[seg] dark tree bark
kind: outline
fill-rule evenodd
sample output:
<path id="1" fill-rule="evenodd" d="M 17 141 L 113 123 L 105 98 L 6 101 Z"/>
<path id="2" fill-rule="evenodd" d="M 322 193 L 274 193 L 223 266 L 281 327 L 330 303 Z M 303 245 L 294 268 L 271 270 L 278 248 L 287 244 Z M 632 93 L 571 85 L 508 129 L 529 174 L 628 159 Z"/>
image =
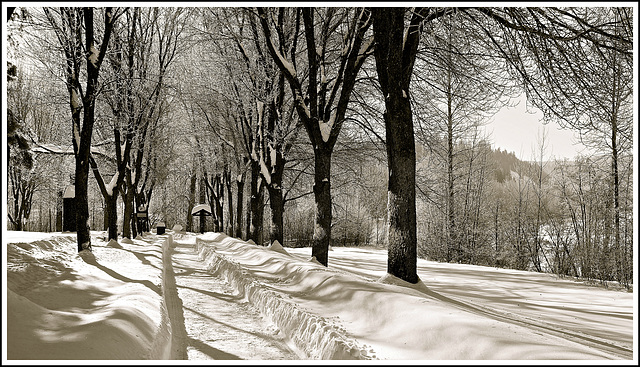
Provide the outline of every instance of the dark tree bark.
<path id="1" fill-rule="evenodd" d="M 260 164 L 263 165 L 262 176 L 265 182 L 269 198 L 271 217 L 271 227 L 269 233 L 270 244 L 276 241 L 283 245 L 284 230 L 283 226 L 284 204 L 285 204 L 282 185 L 286 161 L 285 157 L 291 149 L 292 143 L 284 140 L 284 135 L 285 125 L 287 129 L 297 129 L 293 124 L 291 116 L 294 112 L 292 109 L 288 114 L 283 113 L 283 109 L 285 90 L 285 82 L 283 73 L 279 73 L 277 85 L 277 96 L 270 101 L 267 111 L 266 122 L 266 129 L 260 129 L 260 132 L 267 136 L 259 136 L 259 142 L 261 143 L 260 160 Z M 290 117 L 285 121 L 284 115 L 288 115 Z M 261 118 L 261 123 L 265 120 Z"/>
<path id="2" fill-rule="evenodd" d="M 206 171 L 205 173 L 205 177 L 202 177 L 200 181 L 199 190 L 199 203 L 203 205 L 206 201 L 206 185 L 208 184 L 206 176 Z M 201 213 L 199 219 L 200 219 L 199 224 L 199 229 L 200 233 L 204 233 L 206 229 L 206 218 L 204 214 L 205 213 Z M 211 206 L 211 203 L 210 206 L 212 210 L 212 216 L 214 210 Z"/>
<path id="3" fill-rule="evenodd" d="M 108 240 L 113 239 L 117 241 L 118 237 L 117 224 L 117 197 L 126 175 L 126 167 L 132 142 L 130 133 L 127 136 L 124 152 L 122 151 L 120 133 L 119 129 L 114 129 L 114 141 L 116 153 L 116 174 L 117 176 L 115 184 L 108 189 L 99 171 L 98 165 L 92 155 L 89 156 L 89 161 L 99 188 L 102 194 L 106 204 L 105 213 L 105 221 L 108 226 Z"/>
<path id="4" fill-rule="evenodd" d="M 96 48 L 94 26 L 94 8 L 87 7 L 82 9 L 76 8 L 64 8 L 60 10 L 62 24 L 60 25 L 50 9 L 46 8 L 45 13 L 55 31 L 66 58 L 66 74 L 73 128 L 72 140 L 76 162 L 75 169 L 75 187 L 77 242 L 79 252 L 86 249 L 91 250 L 91 241 L 89 224 L 88 193 L 89 158 L 95 118 L 95 102 L 99 89 L 98 81 L 100 69 L 108 47 L 116 17 L 111 6 L 104 9 L 104 27 L 101 44 Z M 83 60 L 86 68 L 86 85 L 82 88 L 80 80 L 80 69 Z M 84 51 L 82 47 L 82 33 L 84 29 Z"/>
<path id="5" fill-rule="evenodd" d="M 237 175 L 236 182 L 237 193 L 236 198 L 236 212 L 235 235 L 236 238 L 246 239 L 246 232 L 243 237 L 243 224 L 244 226 L 243 217 L 243 212 L 244 190 L 244 173 Z"/>
<path id="6" fill-rule="evenodd" d="M 223 194 L 224 190 L 221 175 L 217 174 L 209 180 L 207 173 L 205 170 L 202 182 L 206 187 L 207 198 L 212 211 L 212 216 L 214 228 L 214 232 L 220 232 L 224 230 L 223 209 Z"/>
<path id="7" fill-rule="evenodd" d="M 448 104 L 447 109 L 447 177 L 448 181 L 447 196 L 448 231 L 447 256 L 447 261 L 451 261 L 453 259 L 457 260 L 460 254 L 459 245 L 457 249 L 455 246 L 458 242 L 456 233 L 455 210 L 455 186 L 453 170 L 454 147 L 453 146 L 453 126 L 452 101 L 450 86 L 450 82 L 447 86 L 447 100 Z M 459 250 L 454 253 L 452 253 L 454 249 Z"/>
<path id="8" fill-rule="evenodd" d="M 248 241 L 251 237 L 251 224 L 253 216 L 251 209 L 252 205 L 250 197 L 251 197 L 251 193 L 248 201 L 247 199 L 245 205 L 246 205 L 245 212 L 247 215 L 245 222 L 244 234 L 245 234 L 244 238 L 243 239 Z"/>
<path id="9" fill-rule="evenodd" d="M 370 10 L 362 8 L 353 9 L 353 14 L 345 15 L 351 18 L 343 41 L 345 45 L 334 64 L 337 68 L 330 70 L 336 79 L 330 86 L 326 77 L 329 65 L 325 62 L 328 52 L 326 41 L 329 37 L 333 28 L 332 22 L 339 13 L 334 9 L 328 9 L 322 16 L 322 23 L 318 28 L 314 18 L 318 10 L 314 8 L 300 8 L 296 10 L 296 24 L 295 35 L 299 31 L 301 19 L 304 26 L 303 36 L 306 42 L 308 73 L 306 88 L 300 79 L 297 71 L 296 54 L 297 37 L 293 37 L 293 42 L 289 51 L 291 58 L 287 60 L 283 45 L 277 47 L 272 38 L 272 31 L 267 10 L 259 7 L 257 10 L 269 53 L 289 84 L 294 100 L 294 106 L 312 144 L 316 163 L 313 190 L 315 196 L 316 208 L 312 253 L 321 264 L 328 266 L 328 249 L 330 244 L 332 212 L 330 184 L 331 155 L 345 119 L 345 112 L 356 81 L 357 74 L 373 46 L 373 39 L 365 39 L 365 35 L 371 24 Z M 275 28 L 276 36 L 281 43 L 284 39 L 284 32 L 280 21 Z M 316 34 L 317 27 L 320 32 Z"/>
<path id="10" fill-rule="evenodd" d="M 137 235 L 137 223 L 135 209 L 135 194 L 131 187 L 133 186 L 131 174 L 131 170 L 127 168 L 125 179 L 126 183 L 123 187 L 122 197 L 125 205 L 124 210 L 123 219 L 124 217 L 123 226 L 123 237 L 131 238 L 135 238 Z"/>
<path id="11" fill-rule="evenodd" d="M 190 179 L 189 191 L 188 202 L 188 209 L 186 215 L 187 215 L 186 219 L 185 230 L 187 232 L 193 232 L 193 217 L 191 213 L 192 210 L 195 205 L 195 195 L 196 189 L 197 177 L 195 172 L 193 172 Z"/>
<path id="12" fill-rule="evenodd" d="M 228 216 L 226 233 L 230 236 L 233 236 L 235 232 L 234 229 L 234 219 L 232 190 L 231 177 L 231 171 L 226 166 L 223 173 L 224 183 L 225 188 L 226 186 L 227 198 Z"/>
<path id="13" fill-rule="evenodd" d="M 250 189 L 251 193 L 250 200 L 251 215 L 250 222 L 249 239 L 253 240 L 257 245 L 262 245 L 263 239 L 263 227 L 264 200 L 263 189 L 264 185 L 260 175 L 260 168 L 259 163 L 252 159 L 251 164 L 251 176 Z"/>
<path id="14" fill-rule="evenodd" d="M 224 188 L 221 175 L 217 174 L 212 178 L 210 183 L 207 177 L 207 173 L 205 171 L 203 181 L 206 185 L 209 200 L 209 204 L 211 208 L 215 232 L 222 232 L 224 229 L 223 206 L 224 196 Z"/>
<path id="15" fill-rule="evenodd" d="M 332 202 L 330 181 L 331 169 L 331 150 L 328 149 L 321 151 L 317 148 L 314 157 L 315 167 L 313 189 L 316 207 L 315 220 L 316 226 L 314 232 L 312 254 L 318 262 L 326 266 L 328 263 L 328 252 L 331 235 L 332 211 Z"/>
<path id="16" fill-rule="evenodd" d="M 283 243 L 283 218 L 284 206 L 283 195 L 281 187 L 275 187 L 272 185 L 268 185 L 267 187 L 269 195 L 271 214 L 271 227 L 269 235 L 270 243 L 277 241 L 281 244 Z"/>
<path id="17" fill-rule="evenodd" d="M 402 8 L 372 8 L 374 36 L 376 44 L 375 53 L 376 66 L 381 87 L 385 100 L 385 109 L 384 116 L 388 162 L 388 238 L 389 244 L 388 273 L 411 283 L 417 283 L 419 279 L 417 273 L 416 220 L 415 195 L 415 174 L 416 164 L 414 135 L 412 114 L 409 96 L 409 86 L 420 35 L 419 26 L 424 18 L 425 9 L 415 9 L 409 26 L 405 33 L 404 19 L 406 10 Z"/>
<path id="18" fill-rule="evenodd" d="M 222 179 L 220 174 L 215 176 L 215 183 L 214 190 L 216 194 L 215 208 L 216 214 L 216 218 L 218 218 L 218 228 L 217 232 L 223 232 L 224 228 L 224 217 L 223 213 L 224 195 L 224 189 Z"/>

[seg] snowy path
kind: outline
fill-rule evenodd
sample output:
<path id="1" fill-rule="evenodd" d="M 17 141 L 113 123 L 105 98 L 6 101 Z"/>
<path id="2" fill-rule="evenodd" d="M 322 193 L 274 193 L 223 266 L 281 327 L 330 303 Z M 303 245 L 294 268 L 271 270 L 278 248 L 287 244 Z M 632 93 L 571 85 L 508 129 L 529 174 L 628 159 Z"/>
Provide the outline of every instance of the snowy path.
<path id="1" fill-rule="evenodd" d="M 259 246 L 216 233 L 151 235 L 106 242 L 106 232 L 92 232 L 93 252 L 77 254 L 74 234 L 7 233 L 4 294 L 7 299 L 5 320 L 7 357 L 13 360 L 233 360 L 348 360 L 600 360 L 637 359 L 637 293 L 601 289 L 536 273 L 457 264 L 444 264 L 418 260 L 421 286 L 410 285 L 385 275 L 386 251 L 360 248 L 336 248 L 331 252 L 329 269 L 310 259 L 310 248 L 297 249 Z"/>
<path id="2" fill-rule="evenodd" d="M 226 281 L 207 272 L 204 264 L 200 259 L 194 248 L 193 237 L 191 242 L 175 240 L 172 252 L 172 265 L 175 276 L 175 286 L 182 306 L 185 331 L 183 344 L 186 348 L 186 359 L 193 360 L 295 360 L 302 359 L 289 348 L 281 333 L 272 325 L 261 317 L 257 309 L 232 290 Z"/>

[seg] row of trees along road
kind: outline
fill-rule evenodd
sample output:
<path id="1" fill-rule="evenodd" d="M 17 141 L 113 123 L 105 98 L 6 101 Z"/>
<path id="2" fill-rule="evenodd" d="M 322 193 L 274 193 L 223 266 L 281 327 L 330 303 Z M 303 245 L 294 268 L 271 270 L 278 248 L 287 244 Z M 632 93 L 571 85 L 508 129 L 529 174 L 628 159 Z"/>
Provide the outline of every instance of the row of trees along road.
<path id="1" fill-rule="evenodd" d="M 535 172 L 511 177 L 518 167 L 508 167 L 506 181 L 519 183 L 519 208 L 524 208 L 528 188 L 535 187 L 535 216 L 516 212 L 515 236 L 501 233 L 501 218 L 507 210 L 491 178 L 490 149 L 478 129 L 521 92 L 544 116 L 580 133 L 584 142 L 599 152 L 610 153 L 607 194 L 599 242 L 614 258 L 615 279 L 629 279 L 628 227 L 626 163 L 632 144 L 632 8 L 446 8 L 385 8 L 293 8 L 26 8 L 14 15 L 15 32 L 38 44 L 21 55 L 32 75 L 51 75 L 59 84 L 51 94 L 59 110 L 61 86 L 67 90 L 67 121 L 71 121 L 77 212 L 78 250 L 90 249 L 88 173 L 91 166 L 103 199 L 109 238 L 118 239 L 118 202 L 123 206 L 123 236 L 130 237 L 150 228 L 134 214 L 155 207 L 157 219 L 179 218 L 192 231 L 191 209 L 196 203 L 196 188 L 200 187 L 199 203 L 209 202 L 215 230 L 263 244 L 264 207 L 268 204 L 269 241 L 285 242 L 286 208 L 302 208 L 311 194 L 314 201 L 312 255 L 326 267 L 335 224 L 334 209 L 348 206 L 331 199 L 348 187 L 387 199 L 385 221 L 389 273 L 412 283 L 418 282 L 416 263 L 418 254 L 447 261 L 487 262 L 489 237 L 498 251 L 503 240 L 513 241 L 514 252 L 502 265 L 543 271 L 540 259 L 546 254 L 542 231 L 572 223 L 577 242 L 589 237 L 576 217 L 555 223 L 543 193 L 545 182 L 543 139 Z M 346 175 L 368 159 L 357 152 L 382 146 L 386 152 L 386 196 L 377 194 L 380 182 L 368 176 L 360 186 L 347 185 Z M 564 243 L 555 241 L 555 271 L 566 272 L 580 257 Z M 566 211 L 575 214 L 573 192 L 567 168 L 557 186 Z M 375 204 L 357 205 L 375 219 L 377 229 L 380 212 Z M 434 219 L 426 223 L 418 221 L 416 203 Z M 14 204 L 26 198 L 19 195 L 20 179 L 12 181 Z M 25 143 L 18 138 L 8 141 L 18 152 Z M 42 152 L 49 140 L 31 138 Z M 379 164 L 370 163 L 366 173 L 380 172 Z M 25 115 L 12 129 L 33 119 Z M 526 175 L 535 184 L 523 184 Z M 594 222 L 582 221 L 591 230 Z M 482 228 L 493 228 L 490 237 Z M 423 244 L 426 237 L 436 243 Z"/>

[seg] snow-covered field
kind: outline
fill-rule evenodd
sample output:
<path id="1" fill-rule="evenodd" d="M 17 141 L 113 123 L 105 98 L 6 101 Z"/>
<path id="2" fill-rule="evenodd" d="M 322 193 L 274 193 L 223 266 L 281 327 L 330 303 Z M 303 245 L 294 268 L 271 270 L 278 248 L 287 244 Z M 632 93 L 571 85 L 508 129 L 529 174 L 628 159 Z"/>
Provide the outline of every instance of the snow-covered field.
<path id="1" fill-rule="evenodd" d="M 184 359 L 322 360 L 335 359 L 403 361 L 445 360 L 559 361 L 594 360 L 598 363 L 637 364 L 637 294 L 600 288 L 543 274 L 476 266 L 418 261 L 421 283 L 412 286 L 386 274 L 386 251 L 372 249 L 336 248 L 330 251 L 328 269 L 310 259 L 310 249 L 266 248 L 214 233 L 201 235 L 169 233 L 165 235 L 146 234 L 132 241 L 104 242 L 104 232 L 92 232 L 94 253 L 76 254 L 75 234 L 8 232 L 3 237 L 4 265 L 3 364 L 24 360 L 49 360 Z"/>

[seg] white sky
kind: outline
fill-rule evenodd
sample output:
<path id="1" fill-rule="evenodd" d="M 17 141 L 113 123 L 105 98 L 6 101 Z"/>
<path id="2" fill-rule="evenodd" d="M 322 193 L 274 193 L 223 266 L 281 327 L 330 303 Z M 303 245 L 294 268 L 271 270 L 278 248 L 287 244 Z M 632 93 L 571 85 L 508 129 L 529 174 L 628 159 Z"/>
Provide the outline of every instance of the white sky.
<path id="1" fill-rule="evenodd" d="M 539 140 L 544 128 L 548 131 L 546 146 L 545 159 L 561 159 L 566 158 L 570 160 L 582 153 L 586 153 L 585 148 L 579 141 L 578 134 L 571 130 L 561 129 L 559 125 L 553 122 L 543 124 L 543 113 L 535 108 L 535 113 L 527 113 L 525 98 L 523 96 L 517 106 L 504 108 L 495 115 L 490 123 L 485 126 L 485 130 L 491 141 L 494 148 L 500 148 L 514 153 L 519 159 L 528 160 L 536 160 L 535 156 L 539 154 Z"/>

